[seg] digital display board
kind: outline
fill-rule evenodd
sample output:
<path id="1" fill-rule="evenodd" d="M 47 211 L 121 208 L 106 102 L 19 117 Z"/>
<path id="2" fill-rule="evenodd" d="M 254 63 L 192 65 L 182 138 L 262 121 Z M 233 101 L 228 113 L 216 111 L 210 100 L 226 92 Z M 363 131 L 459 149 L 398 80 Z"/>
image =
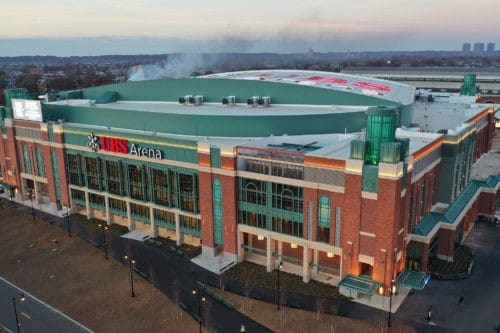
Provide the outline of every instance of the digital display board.
<path id="1" fill-rule="evenodd" d="M 42 122 L 42 118 L 41 105 L 40 101 L 36 100 L 16 99 L 12 99 L 12 103 L 13 113 L 15 119 L 19 119 L 26 120 Z"/>

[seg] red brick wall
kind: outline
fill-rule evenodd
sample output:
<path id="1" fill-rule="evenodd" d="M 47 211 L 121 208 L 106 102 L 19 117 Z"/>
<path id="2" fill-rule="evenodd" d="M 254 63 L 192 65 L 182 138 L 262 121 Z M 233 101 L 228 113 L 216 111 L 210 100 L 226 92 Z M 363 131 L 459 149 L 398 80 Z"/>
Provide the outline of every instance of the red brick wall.
<path id="1" fill-rule="evenodd" d="M 371 233 L 375 233 L 376 225 L 375 216 L 374 211 L 375 213 L 378 207 L 378 203 L 377 200 L 368 199 L 364 198 L 362 201 L 361 221 L 360 226 L 360 231 Z"/>
<path id="2" fill-rule="evenodd" d="M 303 258 L 303 247 L 299 245 L 295 249 L 291 248 L 291 244 L 289 243 L 283 242 L 282 245 L 282 253 L 283 255 L 295 258 L 302 260 Z M 292 263 L 298 265 L 300 265 L 300 263 L 289 261 Z M 286 262 L 288 260 L 282 260 Z"/>
<path id="3" fill-rule="evenodd" d="M 496 196 L 494 193 L 482 192 L 479 196 L 479 213 L 488 214 L 494 214 L 495 210 L 495 202 Z"/>
<path id="4" fill-rule="evenodd" d="M 360 235 L 360 254 L 371 256 L 375 256 L 375 239 L 376 238 L 367 236 L 361 235 Z"/>
<path id="5" fill-rule="evenodd" d="M 328 258 L 326 252 L 319 251 L 318 254 L 318 264 L 324 266 L 326 266 L 332 268 L 339 269 L 340 271 L 340 260 L 341 256 L 337 255 L 336 255 L 332 258 Z M 334 272 L 329 270 L 325 270 L 326 273 L 333 274 L 337 275 L 338 274 Z"/>
<path id="6" fill-rule="evenodd" d="M 402 183 L 402 179 L 396 180 L 385 179 L 379 178 L 379 184 L 376 210 L 373 212 L 375 217 L 375 237 L 374 256 L 373 279 L 380 281 L 384 281 L 384 285 L 390 285 L 392 278 L 396 276 L 397 270 L 394 266 L 395 255 L 394 248 L 402 249 L 397 245 L 401 244 L 401 239 L 405 236 L 402 234 L 398 235 L 399 227 L 401 224 L 402 213 L 404 213 L 404 198 L 401 198 Z M 383 248 L 387 252 L 382 252 Z"/>
<path id="7" fill-rule="evenodd" d="M 230 170 L 236 170 L 236 158 L 224 156 L 221 156 L 221 169 Z"/>
<path id="8" fill-rule="evenodd" d="M 348 274 L 359 275 L 359 264 L 358 260 L 359 246 L 359 236 L 361 212 L 361 197 L 362 179 L 361 175 L 345 174 L 345 204 L 342 211 L 341 238 L 341 243 L 343 250 L 342 275 L 347 275 Z M 352 241 L 352 245 L 347 243 Z"/>
<path id="9" fill-rule="evenodd" d="M 316 240 L 317 226 L 317 211 L 318 193 L 317 189 L 309 188 L 305 187 L 303 195 L 304 195 L 304 202 L 303 211 L 304 221 L 303 234 L 303 238 L 308 239 L 308 234 L 309 212 L 309 203 L 311 203 L 312 215 L 312 240 Z"/>
<path id="10" fill-rule="evenodd" d="M 439 237 L 438 248 L 438 254 L 451 257 L 453 256 L 454 245 L 455 231 L 441 228 L 438 232 Z"/>
<path id="11" fill-rule="evenodd" d="M 198 153 L 198 164 L 202 166 L 211 166 L 211 164 L 210 155 L 208 154 L 202 153 Z"/>
<path id="12" fill-rule="evenodd" d="M 6 160 L 6 170 L 12 171 L 12 176 L 9 176 L 7 171 L 4 176 L 5 181 L 12 184 L 16 184 L 19 189 L 21 182 L 20 173 L 22 172 L 22 168 L 19 162 L 18 150 L 15 139 L 14 127 L 6 127 L 7 133 L 7 138 L 5 156 L 10 158 L 10 160 Z"/>
<path id="13" fill-rule="evenodd" d="M 210 173 L 199 171 L 198 175 L 199 183 L 199 194 L 200 198 L 199 202 L 199 206 L 201 218 L 201 235 L 203 246 L 214 247 L 213 228 L 213 213 L 212 206 L 213 208 L 212 197 L 212 176 Z"/>
<path id="14" fill-rule="evenodd" d="M 236 178 L 231 176 L 223 176 L 221 175 L 217 177 L 220 179 L 222 187 L 223 214 L 224 242 L 224 251 L 230 252 L 237 255 L 237 185 Z"/>

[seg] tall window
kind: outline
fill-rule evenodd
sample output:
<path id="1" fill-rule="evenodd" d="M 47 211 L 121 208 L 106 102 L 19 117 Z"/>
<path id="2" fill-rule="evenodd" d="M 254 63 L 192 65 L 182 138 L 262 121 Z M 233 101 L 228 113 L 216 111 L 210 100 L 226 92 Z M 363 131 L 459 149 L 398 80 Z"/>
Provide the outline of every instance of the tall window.
<path id="1" fill-rule="evenodd" d="M 239 200 L 244 202 L 261 205 L 266 205 L 267 200 L 266 195 L 266 190 L 267 186 L 266 182 L 241 178 L 240 181 L 240 196 Z"/>
<path id="2" fill-rule="evenodd" d="M 29 152 L 28 148 L 26 144 L 23 144 L 23 149 L 24 165 L 24 169 L 25 173 L 29 174 L 33 173 L 31 171 L 31 166 Z"/>
<path id="3" fill-rule="evenodd" d="M 327 243 L 329 243 L 330 239 L 331 217 L 331 200 L 325 196 L 321 196 L 318 201 L 318 208 L 317 231 L 317 241 Z"/>
<path id="4" fill-rule="evenodd" d="M 295 212 L 302 213 L 303 211 L 302 188 L 294 186 L 288 185 L 283 184 L 273 183 L 273 207 L 284 210 Z"/>
<path id="5" fill-rule="evenodd" d="M 78 155 L 71 154 L 67 154 L 67 164 L 69 176 L 69 180 L 70 184 L 81 186 L 82 184 L 79 159 Z"/>
<path id="6" fill-rule="evenodd" d="M 99 190 L 100 189 L 99 182 L 99 173 L 98 160 L 95 158 L 86 157 L 85 161 L 86 163 L 85 168 L 87 176 L 87 187 L 93 189 Z"/>
<path id="7" fill-rule="evenodd" d="M 167 172 L 168 171 L 164 170 L 152 169 L 153 177 L 153 192 L 154 202 L 161 205 L 165 206 L 169 206 L 168 183 L 168 179 Z"/>
<path id="8" fill-rule="evenodd" d="M 134 199 L 144 200 L 143 176 L 143 172 L 144 172 L 142 167 L 137 165 L 128 165 L 129 180 L 130 184 L 129 185 L 130 197 Z"/>
<path id="9" fill-rule="evenodd" d="M 186 174 L 179 174 L 179 185 L 180 195 L 181 209 L 187 211 L 194 212 L 194 196 L 193 198 L 194 190 L 194 176 Z"/>
<path id="10" fill-rule="evenodd" d="M 121 195 L 120 170 L 120 166 L 118 162 L 112 161 L 106 161 L 107 187 L 107 189 L 109 193 Z"/>

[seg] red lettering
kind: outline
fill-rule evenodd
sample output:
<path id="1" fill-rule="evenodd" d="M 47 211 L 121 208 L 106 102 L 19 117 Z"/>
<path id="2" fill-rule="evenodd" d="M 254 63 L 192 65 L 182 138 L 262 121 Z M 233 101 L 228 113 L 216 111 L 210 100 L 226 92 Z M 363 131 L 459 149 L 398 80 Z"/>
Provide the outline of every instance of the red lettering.
<path id="1" fill-rule="evenodd" d="M 101 149 L 105 151 L 109 151 L 110 147 L 109 149 L 109 145 L 108 138 L 107 137 L 101 136 Z"/>
<path id="2" fill-rule="evenodd" d="M 128 153 L 128 148 L 126 144 L 127 142 L 128 141 L 124 139 L 120 139 L 118 145 L 121 153 L 126 154 Z"/>
<path id="3" fill-rule="evenodd" d="M 100 137 L 101 145 L 101 149 L 105 151 L 113 152 L 117 153 L 126 154 L 128 153 L 127 140 L 125 139 L 121 139 L 109 137 L 102 136 Z"/>

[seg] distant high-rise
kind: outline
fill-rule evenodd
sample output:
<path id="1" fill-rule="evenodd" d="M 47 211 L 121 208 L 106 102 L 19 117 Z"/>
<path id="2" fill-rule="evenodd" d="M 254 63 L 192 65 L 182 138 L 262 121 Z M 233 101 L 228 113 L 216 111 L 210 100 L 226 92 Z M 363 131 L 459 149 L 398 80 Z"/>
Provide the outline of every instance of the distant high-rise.
<path id="1" fill-rule="evenodd" d="M 484 52 L 485 50 L 485 44 L 481 42 L 477 42 L 475 43 L 474 43 L 473 47 L 473 51 L 476 52 Z"/>
<path id="2" fill-rule="evenodd" d="M 462 52 L 470 52 L 471 50 L 471 44 L 467 42 L 465 43 L 463 43 L 462 48 Z"/>
<path id="3" fill-rule="evenodd" d="M 494 52 L 495 50 L 495 43 L 491 42 L 487 43 L 486 51 L 489 52 Z"/>

